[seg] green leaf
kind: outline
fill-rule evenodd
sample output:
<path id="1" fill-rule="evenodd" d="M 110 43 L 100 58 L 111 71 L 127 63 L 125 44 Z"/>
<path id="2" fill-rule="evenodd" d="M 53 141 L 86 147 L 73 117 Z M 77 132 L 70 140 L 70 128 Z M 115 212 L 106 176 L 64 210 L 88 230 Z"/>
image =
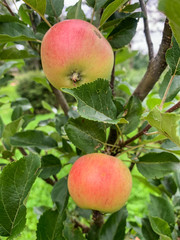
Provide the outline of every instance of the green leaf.
<path id="1" fill-rule="evenodd" d="M 54 203 L 56 203 L 58 209 L 55 211 L 51 210 L 51 209 L 43 213 L 43 214 L 40 218 L 39 222 L 37 226 L 37 240 L 43 240 L 47 239 L 52 240 L 64 240 L 63 233 L 64 225 L 64 221 L 66 217 L 66 209 L 68 201 L 69 195 L 67 187 L 67 179 L 63 178 L 56 183 L 52 191 L 51 196 Z"/>
<path id="2" fill-rule="evenodd" d="M 41 131 L 31 130 L 26 130 L 28 131 L 20 132 L 15 134 L 11 137 L 10 141 L 13 146 L 20 147 L 36 147 L 41 149 L 45 149 L 56 148 L 57 146 L 57 142 L 53 139 L 50 137 L 45 135 L 45 133 Z"/>
<path id="3" fill-rule="evenodd" d="M 57 18 L 62 12 L 62 10 L 64 6 L 64 0 L 47 0 L 46 3 L 47 1 L 46 10 L 46 14 L 50 16 L 55 17 Z"/>
<path id="4" fill-rule="evenodd" d="M 174 37 L 173 36 L 172 43 L 172 48 L 168 49 L 166 53 L 166 61 L 168 64 L 171 70 L 171 75 L 180 75 L 180 48 Z"/>
<path id="5" fill-rule="evenodd" d="M 132 57 L 135 57 L 133 56 L 137 55 L 138 51 L 133 51 L 128 48 L 128 47 L 124 47 L 122 48 L 117 52 L 116 57 L 116 64 L 119 64 L 127 60 Z"/>
<path id="6" fill-rule="evenodd" d="M 36 39 L 36 38 L 30 28 L 29 28 L 23 24 L 22 24 L 18 22 L 6 22 L 4 23 L 0 23 L 0 42 L 3 43 L 14 41 L 35 41 Z"/>
<path id="7" fill-rule="evenodd" d="M 66 207 L 69 197 L 69 195 L 67 185 L 67 179 L 66 177 L 61 179 L 54 185 L 52 192 L 51 193 L 52 202 L 53 201 L 55 203 L 60 213 L 62 213 Z"/>
<path id="8" fill-rule="evenodd" d="M 96 11 L 99 10 L 102 6 L 103 8 L 103 5 L 109 0 L 95 0 L 95 9 Z"/>
<path id="9" fill-rule="evenodd" d="M 37 240 L 46 240 L 44 239 L 53 240 L 65 240 L 63 236 L 62 237 L 64 225 L 63 225 L 66 215 L 64 211 L 63 214 L 61 214 L 57 211 L 59 210 L 53 210 L 51 209 L 46 211 L 41 216 L 39 220 L 39 222 L 37 226 Z"/>
<path id="10" fill-rule="evenodd" d="M 11 103 L 11 106 L 12 108 L 21 107 L 23 111 L 26 111 L 32 109 L 32 105 L 31 104 L 27 98 L 19 98 L 17 99 Z"/>
<path id="11" fill-rule="evenodd" d="M 99 240 L 110 240 L 108 239 L 115 240 L 124 239 L 125 235 L 126 225 L 126 220 L 128 213 L 125 207 L 123 207 L 120 211 L 113 213 L 107 220 L 103 226 L 101 230 Z"/>
<path id="12" fill-rule="evenodd" d="M 40 1 L 34 0 L 22 0 L 34 10 L 41 15 L 44 15 L 45 14 L 46 6 L 46 0 L 38 0 Z"/>
<path id="13" fill-rule="evenodd" d="M 40 173 L 39 177 L 44 178 L 42 179 L 46 179 L 48 178 L 52 175 L 56 175 L 60 170 L 61 168 L 61 164 L 59 159 L 53 155 L 52 154 L 48 154 L 43 156 L 42 155 L 41 162 L 41 167 L 42 171 Z"/>
<path id="14" fill-rule="evenodd" d="M 133 88 L 128 82 L 124 81 L 123 81 L 118 85 L 118 89 L 119 89 L 124 92 L 130 96 L 132 95 L 134 89 Z"/>
<path id="15" fill-rule="evenodd" d="M 108 38 L 108 40 L 111 45 L 113 49 L 117 49 L 121 48 L 130 43 L 130 42 L 134 36 L 136 32 L 137 24 L 138 21 L 136 19 L 132 18 L 127 18 L 121 22 L 120 23 L 109 35 Z"/>
<path id="16" fill-rule="evenodd" d="M 12 113 L 11 118 L 12 121 L 16 120 L 22 116 L 23 114 L 22 107 L 18 106 L 14 108 Z"/>
<path id="17" fill-rule="evenodd" d="M 62 145 L 63 151 L 62 149 L 63 152 L 72 153 L 73 151 L 73 150 L 71 146 L 66 139 L 62 138 Z"/>
<path id="18" fill-rule="evenodd" d="M 7 165 L 3 170 L 0 176 L 0 210 L 1 214 L 0 215 L 0 236 L 9 236 L 14 237 L 22 231 L 25 226 L 26 218 L 25 219 L 26 213 L 26 208 L 24 202 L 37 176 L 38 172 L 37 170 L 40 166 L 40 160 L 38 156 L 31 153 L 29 156 L 23 158 L 16 162 Z"/>
<path id="19" fill-rule="evenodd" d="M 61 136 L 62 134 L 62 129 L 67 122 L 68 121 L 68 117 L 63 114 L 59 114 L 61 115 L 56 115 L 55 118 L 55 126 L 57 131 Z"/>
<path id="20" fill-rule="evenodd" d="M 53 107 L 48 103 L 46 101 L 42 100 L 41 103 L 44 109 L 48 110 L 49 112 L 53 112 L 57 113 L 57 109 Z"/>
<path id="21" fill-rule="evenodd" d="M 158 9 L 164 13 L 168 18 L 173 32 L 176 39 L 180 46 L 180 17 L 179 13 L 180 5 L 180 1 L 178 0 L 159 0 L 159 2 Z"/>
<path id="22" fill-rule="evenodd" d="M 89 231 L 88 232 L 87 239 L 90 240 L 99 240 L 99 235 L 101 228 L 98 226 L 94 224 L 92 224 Z"/>
<path id="23" fill-rule="evenodd" d="M 164 113 L 160 111 L 158 107 L 155 107 L 148 115 L 145 119 L 149 122 L 149 124 L 157 129 L 160 133 L 164 135 L 168 138 L 173 142 L 179 146 L 180 146 L 180 115 L 175 113 Z"/>
<path id="24" fill-rule="evenodd" d="M 86 0 L 87 3 L 90 7 L 94 8 L 96 0 Z"/>
<path id="25" fill-rule="evenodd" d="M 17 61 L 7 61 L 9 62 L 5 62 L 1 67 L 0 65 L 0 78 L 7 72 L 12 68 L 16 66 L 18 63 Z"/>
<path id="26" fill-rule="evenodd" d="M 91 120 L 107 123 L 114 123 L 114 124 L 118 123 L 118 119 L 116 119 L 117 111 L 116 107 L 113 101 L 112 100 L 112 91 L 110 88 L 109 83 L 107 80 L 99 79 L 95 81 L 87 84 L 84 84 L 77 88 L 69 89 L 65 89 L 64 87 L 63 91 L 70 94 L 75 97 L 78 103 L 78 110 L 80 115 L 85 118 Z"/>
<path id="27" fill-rule="evenodd" d="M 2 136 L 4 128 L 4 124 L 2 119 L 0 115 L 0 139 Z"/>
<path id="28" fill-rule="evenodd" d="M 127 4 L 125 8 L 123 8 L 123 12 L 132 12 L 136 10 L 138 8 L 140 8 L 140 4 L 139 3 L 135 3 L 133 4 Z"/>
<path id="29" fill-rule="evenodd" d="M 30 114 L 25 114 L 24 116 L 23 114 L 23 119 L 24 121 L 22 127 L 23 129 L 27 127 L 26 126 L 32 121 L 35 120 L 35 116 Z"/>
<path id="30" fill-rule="evenodd" d="M 67 19 L 80 19 L 85 20 L 86 18 L 86 17 L 82 9 L 81 8 L 81 4 L 82 0 L 79 0 L 75 5 L 68 8 L 67 17 Z"/>
<path id="31" fill-rule="evenodd" d="M 166 99 L 166 102 L 168 102 L 174 99 L 179 92 L 180 90 L 180 76 L 174 76 L 172 83 L 168 91 Z M 172 76 L 171 73 L 171 71 L 168 71 L 164 77 L 164 79 L 161 85 L 160 84 L 159 94 L 162 99 L 167 88 L 169 82 Z"/>
<path id="32" fill-rule="evenodd" d="M 102 15 L 100 22 L 100 28 L 112 14 L 121 7 L 122 7 L 122 5 L 127 1 L 125 0 L 115 0 L 107 6 Z"/>
<path id="33" fill-rule="evenodd" d="M 161 182 L 165 189 L 168 193 L 168 194 L 172 196 L 173 194 L 174 196 L 177 190 L 177 186 L 176 183 L 174 179 L 174 176 L 170 175 L 166 176 L 161 180 Z M 177 172 L 176 170 L 175 175 Z"/>
<path id="34" fill-rule="evenodd" d="M 87 4 L 93 8 L 94 8 L 96 12 L 98 10 L 102 7 L 103 7 L 103 5 L 107 2 L 109 1 L 107 0 L 97 0 L 99 1 L 95 0 L 87 0 Z"/>
<path id="35" fill-rule="evenodd" d="M 150 222 L 148 218 L 142 218 L 142 230 L 143 236 L 145 239 L 146 240 L 158 240 L 159 238 L 159 237 L 153 230 L 151 226 Z"/>
<path id="36" fill-rule="evenodd" d="M 0 15 L 0 23 L 7 22 L 18 22 L 22 24 L 23 24 L 23 22 L 19 20 L 20 19 L 15 16 L 12 16 L 8 14 L 6 15 Z"/>
<path id="37" fill-rule="evenodd" d="M 173 207 L 168 200 L 168 199 L 161 197 L 157 197 L 153 195 L 150 195 L 150 199 L 151 201 L 148 207 L 149 211 L 149 214 L 154 217 L 157 217 L 162 219 L 168 223 L 172 231 L 174 228 L 175 222 L 175 218 L 174 211 Z"/>
<path id="38" fill-rule="evenodd" d="M 18 14 L 21 18 L 23 22 L 31 26 L 32 26 L 32 24 L 28 13 L 29 9 L 26 8 L 28 7 L 24 4 L 21 4 L 21 5 L 18 11 Z"/>
<path id="39" fill-rule="evenodd" d="M 125 134 L 127 134 L 131 132 L 136 129 L 139 124 L 141 115 L 142 113 L 142 106 L 141 102 L 138 97 L 133 96 L 129 99 L 127 107 L 127 116 L 126 114 L 125 119 L 130 123 L 123 126 L 122 131 Z"/>
<path id="40" fill-rule="evenodd" d="M 159 239 L 164 240 L 172 240 L 171 235 L 171 231 L 169 226 L 167 222 L 162 219 L 157 217 L 149 216 L 149 219 L 152 227 L 154 231 L 155 232 L 159 235 L 160 235 L 161 238 Z"/>
<path id="41" fill-rule="evenodd" d="M 30 58 L 36 57 L 37 56 L 30 53 L 26 50 L 18 50 L 18 49 L 14 47 L 10 47 L 10 48 L 2 50 L 0 53 L 0 59 L 3 60 L 21 59 Z"/>
<path id="42" fill-rule="evenodd" d="M 3 139 L 3 141 L 7 149 L 10 150 L 11 148 L 10 138 L 16 133 L 18 132 L 21 127 L 23 123 L 23 119 L 21 118 L 20 118 L 16 120 L 11 122 L 4 127 L 4 130 L 2 135 Z"/>
<path id="43" fill-rule="evenodd" d="M 45 76 L 44 75 L 40 76 L 42 75 L 38 76 L 32 76 L 32 79 L 36 82 L 41 84 L 47 88 L 51 93 L 52 91 L 52 90 L 49 83 L 48 82 Z"/>
<path id="44" fill-rule="evenodd" d="M 83 151 L 87 153 L 91 153 L 96 151 L 100 148 L 101 148 L 103 144 L 106 140 L 106 134 L 105 129 L 106 131 L 105 125 L 101 123 L 81 118 L 77 118 L 79 119 L 70 119 L 65 127 L 65 130 L 71 142 L 77 147 Z"/>
<path id="45" fill-rule="evenodd" d="M 63 234 L 66 240 L 84 240 L 87 238 L 84 238 L 83 234 L 80 229 L 73 227 L 75 226 L 71 223 L 64 222 L 66 223 L 63 225 L 65 225 L 64 229 Z"/>
<path id="46" fill-rule="evenodd" d="M 8 85 L 8 82 L 14 79 L 14 76 L 7 74 L 5 74 L 4 77 L 3 76 L 0 80 L 0 87 L 3 87 Z M 2 106 L 2 103 L 1 104 Z"/>
<path id="47" fill-rule="evenodd" d="M 144 184 L 145 187 L 150 189 L 152 191 L 158 194 L 161 194 L 162 193 L 160 189 L 150 183 L 147 179 L 142 176 L 138 175 L 133 175 L 133 178 L 137 179 L 137 180 L 143 184 Z"/>
<path id="48" fill-rule="evenodd" d="M 139 158 L 139 162 L 137 163 L 137 167 L 140 173 L 149 179 L 154 178 L 160 178 L 176 170 L 176 168 L 180 167 L 180 162 L 173 154 L 165 152 L 160 152 L 162 153 L 150 153 L 146 154 L 142 157 Z"/>

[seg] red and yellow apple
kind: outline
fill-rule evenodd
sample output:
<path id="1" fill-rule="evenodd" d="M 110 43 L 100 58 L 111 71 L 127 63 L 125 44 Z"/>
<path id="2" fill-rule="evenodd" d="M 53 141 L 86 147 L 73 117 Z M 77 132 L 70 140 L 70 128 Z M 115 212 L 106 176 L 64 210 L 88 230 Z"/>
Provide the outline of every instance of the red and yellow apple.
<path id="1" fill-rule="evenodd" d="M 68 178 L 68 186 L 69 192 L 72 198 L 77 205 L 82 208 L 87 209 L 97 210 L 103 212 L 114 212 L 120 209 L 126 202 L 130 194 L 132 186 L 132 179 L 131 174 L 128 168 L 122 161 L 115 157 L 104 154 L 98 153 L 91 153 L 93 154 L 88 154 L 81 157 L 74 163 L 70 171 Z"/>
<path id="2" fill-rule="evenodd" d="M 113 52 L 111 47 L 108 42 L 96 27 L 89 23 L 85 21 L 77 19 L 70 20 L 66 20 L 56 24 L 49 29 L 45 35 L 42 41 L 41 50 L 41 56 L 42 66 L 45 74 L 47 78 L 52 85 L 58 89 L 63 88 L 61 87 L 71 88 L 82 85 L 80 84 L 91 82 L 99 78 L 109 79 L 112 70 L 114 58 Z"/>

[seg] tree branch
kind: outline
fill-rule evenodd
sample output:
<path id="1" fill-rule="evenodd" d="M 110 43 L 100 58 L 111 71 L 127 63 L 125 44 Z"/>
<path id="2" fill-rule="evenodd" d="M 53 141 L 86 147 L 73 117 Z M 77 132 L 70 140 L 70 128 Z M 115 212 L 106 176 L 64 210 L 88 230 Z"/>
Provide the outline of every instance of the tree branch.
<path id="1" fill-rule="evenodd" d="M 147 11 L 146 6 L 144 0 L 139 0 L 142 11 L 144 15 L 143 19 L 144 23 L 144 31 L 145 35 L 148 48 L 149 60 L 151 61 L 154 57 L 154 52 L 153 45 L 150 34 L 148 19 Z"/>
<path id="2" fill-rule="evenodd" d="M 168 22 L 167 18 L 164 25 L 163 35 L 159 50 L 155 58 L 154 58 L 150 61 L 146 72 L 143 78 L 135 90 L 133 94 L 135 96 L 139 97 L 139 98 L 142 102 L 148 94 L 152 89 L 155 84 L 159 79 L 162 73 L 165 69 L 167 65 L 165 57 L 166 52 L 169 47 L 170 47 L 171 41 L 172 32 L 168 23 Z"/>
<path id="3" fill-rule="evenodd" d="M 73 219 L 72 222 L 74 223 L 74 227 L 76 228 L 80 227 L 81 228 L 83 233 L 88 233 L 90 229 L 89 227 L 81 223 L 75 219 Z"/>
<path id="4" fill-rule="evenodd" d="M 56 89 L 55 87 L 50 84 L 51 88 L 57 99 L 57 100 L 65 114 L 66 115 L 68 115 L 69 107 L 67 102 L 63 94 L 60 90 Z"/>
<path id="5" fill-rule="evenodd" d="M 24 149 L 25 148 L 19 147 L 18 148 L 20 152 L 21 152 L 23 156 L 27 156 L 28 155 Z"/>
<path id="6" fill-rule="evenodd" d="M 12 16 L 16 16 L 15 15 L 6 1 L 7 0 L 3 0 L 2 4 L 6 7 Z"/>
<path id="7" fill-rule="evenodd" d="M 46 178 L 48 179 L 43 179 L 45 182 L 52 186 L 56 185 L 55 184 L 55 182 L 50 178 Z"/>

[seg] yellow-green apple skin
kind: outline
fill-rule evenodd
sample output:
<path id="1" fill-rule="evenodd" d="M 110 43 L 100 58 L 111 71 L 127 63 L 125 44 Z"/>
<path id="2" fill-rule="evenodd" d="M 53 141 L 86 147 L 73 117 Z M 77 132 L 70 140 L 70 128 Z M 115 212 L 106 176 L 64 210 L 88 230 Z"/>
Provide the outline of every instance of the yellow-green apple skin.
<path id="1" fill-rule="evenodd" d="M 132 185 L 132 179 L 131 174 L 128 168 L 122 161 L 115 157 L 100 153 L 91 153 L 93 154 L 88 154 L 81 157 L 74 163 L 70 171 L 68 178 L 68 186 L 69 192 L 72 198 L 77 205 L 82 208 L 87 209 L 97 210 L 103 212 L 114 212 L 119 210 L 127 201 L 131 191 Z"/>
<path id="2" fill-rule="evenodd" d="M 113 66 L 114 58 L 113 50 L 108 42 L 96 27 L 89 23 L 85 21 L 77 19 L 73 19 L 60 22 L 51 27 L 47 32 L 44 37 L 42 41 L 41 50 L 41 56 L 42 66 L 45 74 L 50 83 L 57 89 L 61 89 L 62 87 L 71 88 L 79 86 L 82 84 L 94 81 L 98 78 L 109 79 L 110 77 Z"/>

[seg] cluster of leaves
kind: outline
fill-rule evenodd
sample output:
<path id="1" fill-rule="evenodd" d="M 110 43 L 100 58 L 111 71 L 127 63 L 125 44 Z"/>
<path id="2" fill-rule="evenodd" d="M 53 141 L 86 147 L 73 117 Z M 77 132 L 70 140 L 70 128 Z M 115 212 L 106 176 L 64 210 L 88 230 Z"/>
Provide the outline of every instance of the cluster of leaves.
<path id="1" fill-rule="evenodd" d="M 66 115 L 44 102 L 43 106 L 54 114 L 54 118 L 39 122 L 34 129 L 28 129 L 29 123 L 34 120 L 35 115 L 31 114 L 32 106 L 26 98 L 10 102 L 5 95 L 0 96 L 0 107 L 10 106 L 12 110 L 11 121 L 7 125 L 0 116 L 0 164 L 2 171 L 0 175 L 0 235 L 14 239 L 23 229 L 26 221 L 26 209 L 25 204 L 28 198 L 28 194 L 36 178 L 39 177 L 53 186 L 51 197 L 55 207 L 43 210 L 37 226 L 37 239 L 90 239 L 111 240 L 122 239 L 129 239 L 137 236 L 141 239 L 151 240 L 158 239 L 169 240 L 178 238 L 180 229 L 180 163 L 179 159 L 180 151 L 180 120 L 178 113 L 166 112 L 155 105 L 150 111 L 147 106 L 142 104 L 138 97 L 132 95 L 126 104 L 123 98 L 113 97 L 109 82 L 103 79 L 99 79 L 94 82 L 72 89 L 63 89 L 63 92 L 69 94 L 77 100 L 77 106 L 71 108 Z M 71 165 L 81 155 L 99 151 L 113 155 L 125 154 L 126 160 L 131 162 L 131 168 L 135 163 L 141 176 L 136 177 L 153 191 L 148 208 L 148 215 L 139 221 L 128 221 L 128 213 L 125 207 L 115 213 L 105 216 L 105 223 L 100 226 L 91 220 L 92 214 L 87 210 L 80 210 L 71 205 L 67 188 L 67 171 L 64 177 L 59 178 L 59 174 L 63 172 L 67 165 Z M 15 15 L 9 8 L 6 1 L 2 1 L 2 14 L 0 18 L 0 57 L 3 63 L 0 67 L 0 87 L 13 79 L 10 70 L 14 67 L 19 67 L 23 65 L 23 59 L 37 57 L 38 55 L 42 38 L 51 25 L 59 21 L 64 5 L 64 0 L 41 1 L 25 0 Z M 125 46 L 129 44 L 135 34 L 138 21 L 143 15 L 142 11 L 138 12 L 139 4 L 126 4 L 127 0 L 103 0 L 99 1 L 87 0 L 87 4 L 93 9 L 94 23 L 99 25 L 113 48 L 117 53 L 116 65 L 118 65 L 134 55 Z M 172 105 L 177 104 L 178 94 L 180 87 L 179 81 L 180 69 L 180 38 L 179 34 L 180 18 L 178 14 L 174 15 L 174 11 L 178 11 L 180 4 L 176 1 L 160 0 L 158 8 L 168 16 L 175 37 L 172 41 L 172 48 L 167 51 L 166 58 L 169 70 L 162 81 L 157 99 L 156 105 L 166 102 L 169 109 L 173 109 Z M 67 18 L 78 18 L 87 20 L 81 6 L 81 1 L 67 9 Z M 149 130 L 152 125 L 153 131 L 157 129 L 156 135 L 144 135 L 143 129 Z M 46 79 L 42 78 L 37 80 L 50 89 Z M 24 50 L 17 49 L 20 43 Z M 152 103 L 152 94 L 148 98 Z M 51 131 L 46 131 L 47 127 L 51 127 Z M 143 132 L 136 137 L 136 132 Z M 150 125 L 145 126 L 147 120 Z M 172 2 L 177 5 L 172 7 Z M 171 87 L 167 86 L 172 82 Z"/>

